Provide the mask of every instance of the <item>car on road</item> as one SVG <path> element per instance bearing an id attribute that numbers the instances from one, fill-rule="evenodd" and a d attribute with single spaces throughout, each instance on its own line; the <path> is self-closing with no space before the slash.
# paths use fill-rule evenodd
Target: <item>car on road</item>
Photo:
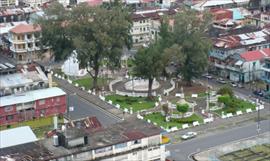
<path id="1" fill-rule="evenodd" d="M 214 79 L 212 78 L 214 77 L 208 74 L 203 74 L 203 77 L 210 79 Z"/>
<path id="2" fill-rule="evenodd" d="M 197 133 L 195 132 L 188 132 L 180 137 L 184 140 L 185 140 L 193 138 L 197 136 Z"/>
<path id="3" fill-rule="evenodd" d="M 233 82 L 230 83 L 232 87 L 237 87 L 237 83 Z"/>
<path id="4" fill-rule="evenodd" d="M 227 82 L 222 78 L 218 78 L 217 81 L 218 82 L 222 84 L 226 84 Z"/>
<path id="5" fill-rule="evenodd" d="M 257 96 L 262 97 L 264 96 L 264 93 L 260 90 L 257 90 L 253 91 L 253 94 Z"/>
<path id="6" fill-rule="evenodd" d="M 238 82 L 237 87 L 241 88 L 245 88 L 244 87 L 240 82 L 239 84 Z"/>

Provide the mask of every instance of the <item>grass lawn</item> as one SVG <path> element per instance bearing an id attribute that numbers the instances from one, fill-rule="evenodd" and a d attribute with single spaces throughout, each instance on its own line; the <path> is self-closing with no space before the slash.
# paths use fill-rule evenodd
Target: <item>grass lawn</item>
<path id="1" fill-rule="evenodd" d="M 235 102 L 234 105 L 235 103 L 236 107 L 225 107 L 221 109 L 214 111 L 218 114 L 221 115 L 223 110 L 225 115 L 227 113 L 231 113 L 235 114 L 237 110 L 238 111 L 242 111 L 243 113 L 246 112 L 246 109 L 250 109 L 254 110 L 256 109 L 256 105 L 253 104 L 247 101 L 241 100 L 242 99 L 233 98 Z"/>
<path id="2" fill-rule="evenodd" d="M 87 90 L 92 88 L 93 86 L 93 79 L 90 77 L 87 77 L 79 79 L 73 81 L 73 85 L 74 84 L 78 83 L 79 86 L 84 86 L 86 89 Z M 105 78 L 98 78 L 98 79 L 97 83 L 99 87 L 107 85 L 107 80 L 109 79 Z"/>
<path id="3" fill-rule="evenodd" d="M 38 138 L 40 138 L 44 136 L 44 133 L 48 131 L 53 130 L 53 117 L 48 117 L 46 118 L 41 118 L 33 120 L 23 122 L 11 125 L 9 129 L 12 128 L 24 126 L 30 126 L 31 128 Z M 59 119 L 58 117 L 58 123 L 63 123 L 64 121 L 64 119 L 63 118 Z M 1 125 L 0 130 L 4 130 L 8 128 L 6 126 L 2 126 Z"/>
<path id="4" fill-rule="evenodd" d="M 126 109 L 130 109 L 131 106 L 133 108 L 133 112 L 134 112 L 147 109 L 153 108 L 155 105 L 156 100 L 148 100 L 147 98 L 141 97 L 132 97 L 116 95 L 109 95 L 104 98 L 108 101 L 109 100 L 110 100 L 114 103 L 112 104 L 119 104 L 121 109 L 128 108 Z"/>
<path id="5" fill-rule="evenodd" d="M 229 161 L 233 160 L 234 161 L 241 161 L 245 160 L 252 161 L 265 161 L 269 159 L 270 157 L 270 144 L 263 144 L 265 145 L 260 145 L 254 146 L 250 148 L 240 150 L 236 151 L 220 156 L 219 159 L 222 161 Z"/>
<path id="6" fill-rule="evenodd" d="M 195 121 L 197 121 L 201 123 L 203 122 L 203 118 L 202 118 L 199 116 L 195 114 L 191 115 L 190 117 L 177 119 L 171 119 L 170 122 L 166 122 L 165 119 L 165 117 L 160 114 L 162 113 L 155 113 L 151 114 L 144 116 L 144 119 L 148 119 L 152 121 L 153 122 L 157 123 L 159 126 L 163 126 L 165 128 L 170 128 L 176 126 L 178 128 L 182 128 L 182 124 L 186 124 L 186 123 L 190 124 L 194 122 Z"/>

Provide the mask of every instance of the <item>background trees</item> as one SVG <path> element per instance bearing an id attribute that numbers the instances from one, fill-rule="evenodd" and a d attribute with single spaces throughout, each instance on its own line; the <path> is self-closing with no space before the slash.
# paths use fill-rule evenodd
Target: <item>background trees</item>
<path id="1" fill-rule="evenodd" d="M 122 53 L 122 48 L 125 46 L 130 47 L 131 41 L 129 33 L 131 26 L 131 20 L 126 9 L 116 3 L 106 6 L 108 7 L 103 6 L 91 7 L 89 5 L 81 4 L 75 7 L 70 11 L 66 11 L 59 3 L 55 3 L 50 7 L 55 9 L 51 9 L 45 10 L 47 17 L 39 20 L 42 28 L 42 35 L 44 35 L 43 43 L 52 46 L 52 48 L 56 56 L 61 59 L 71 52 L 66 49 L 76 49 L 78 55 L 78 59 L 81 67 L 86 68 L 88 72 L 93 79 L 93 88 L 97 89 L 97 80 L 102 60 L 107 59 L 108 64 L 107 65 L 112 68 L 119 67 Z M 51 27 L 46 27 L 48 23 Z M 56 46 L 60 44 L 63 45 Z"/>
<path id="2" fill-rule="evenodd" d="M 201 16 L 198 15 L 195 11 L 188 9 L 183 8 L 183 11 L 177 14 L 174 18 L 173 30 L 170 35 L 166 30 L 168 30 L 168 27 L 162 26 L 161 34 L 161 39 L 166 42 L 170 42 L 171 43 L 166 52 L 166 48 L 165 50 L 166 53 L 170 53 L 174 52 L 177 58 L 176 60 L 174 56 L 172 60 L 179 64 L 179 71 L 184 81 L 186 81 L 187 85 L 191 85 L 191 80 L 201 75 L 205 70 L 207 66 L 208 58 L 208 54 L 211 48 L 211 43 L 209 39 L 206 34 L 211 21 L 211 17 L 206 13 Z M 168 35 L 171 40 L 166 40 Z"/>

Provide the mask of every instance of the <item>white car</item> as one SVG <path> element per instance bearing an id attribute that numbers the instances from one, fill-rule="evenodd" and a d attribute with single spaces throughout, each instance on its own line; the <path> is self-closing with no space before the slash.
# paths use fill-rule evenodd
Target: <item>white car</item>
<path id="1" fill-rule="evenodd" d="M 237 87 L 237 83 L 233 82 L 231 82 L 231 86 L 233 87 Z"/>
<path id="2" fill-rule="evenodd" d="M 224 79 L 220 78 L 218 78 L 217 81 L 218 82 L 222 84 L 226 84 L 226 81 Z"/>
<path id="3" fill-rule="evenodd" d="M 213 78 L 214 77 L 208 74 L 204 74 L 203 77 L 210 79 L 211 79 Z"/>
<path id="4" fill-rule="evenodd" d="M 185 140 L 193 138 L 197 136 L 197 133 L 195 132 L 188 132 L 180 137 L 184 140 Z"/>

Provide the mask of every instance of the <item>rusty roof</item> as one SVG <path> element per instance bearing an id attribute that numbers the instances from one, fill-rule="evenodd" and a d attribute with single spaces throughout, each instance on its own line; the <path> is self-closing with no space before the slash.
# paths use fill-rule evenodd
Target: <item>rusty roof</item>
<path id="1" fill-rule="evenodd" d="M 41 28 L 38 24 L 37 26 L 30 24 L 20 24 L 10 30 L 10 32 L 17 34 L 28 33 L 38 32 L 41 31 Z"/>

